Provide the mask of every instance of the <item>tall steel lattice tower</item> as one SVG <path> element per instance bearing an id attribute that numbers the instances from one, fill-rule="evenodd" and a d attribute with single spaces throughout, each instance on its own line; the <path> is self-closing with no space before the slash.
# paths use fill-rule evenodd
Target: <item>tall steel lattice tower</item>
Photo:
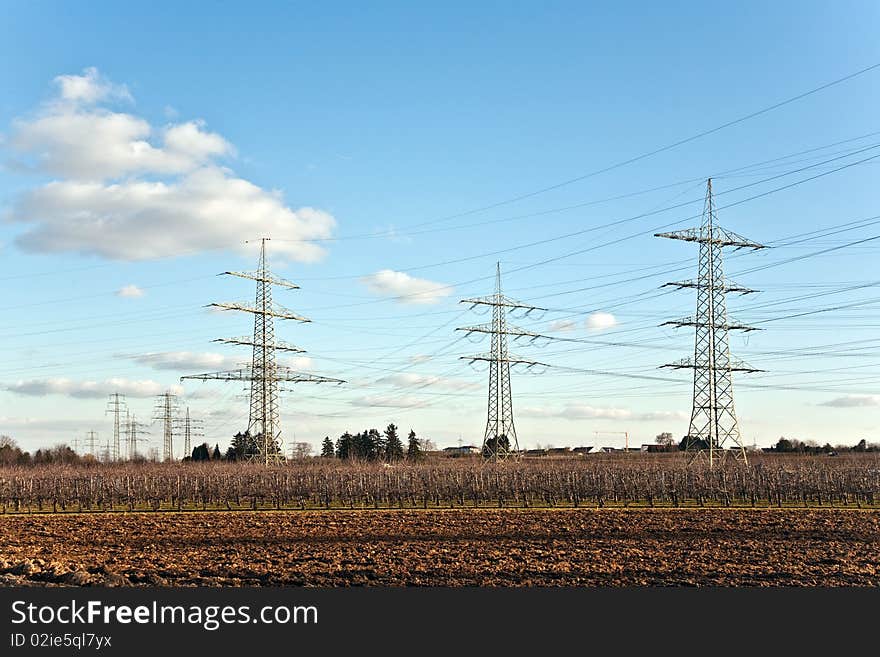
<path id="1" fill-rule="evenodd" d="M 139 437 L 140 434 L 148 434 L 149 432 L 145 430 L 147 426 L 142 423 L 137 422 L 135 415 L 126 410 L 126 429 L 127 457 L 129 461 L 135 460 L 138 454 L 137 447 L 138 441 L 145 441 L 148 439 Z"/>
<path id="2" fill-rule="evenodd" d="M 311 321 L 272 302 L 272 285 L 288 289 L 299 289 L 298 285 L 272 275 L 266 258 L 266 243 L 271 239 L 262 237 L 258 267 L 255 272 L 222 272 L 225 274 L 256 281 L 256 297 L 254 306 L 238 303 L 214 303 L 208 305 L 222 309 L 246 312 L 254 315 L 253 340 L 246 337 L 215 340 L 223 343 L 252 346 L 252 362 L 250 367 L 236 370 L 184 376 L 180 379 L 239 381 L 250 382 L 249 422 L 246 434 L 253 443 L 245 457 L 269 465 L 283 462 L 285 458 L 282 450 L 279 402 L 280 382 L 334 383 L 341 384 L 342 380 L 297 372 L 288 367 L 276 365 L 276 351 L 302 353 L 304 350 L 275 339 L 274 319 L 293 320 L 306 323 Z"/>
<path id="3" fill-rule="evenodd" d="M 205 436 L 202 430 L 202 420 L 191 418 L 189 405 L 185 410 L 185 416 L 180 421 L 184 438 L 184 457 L 191 456 L 192 452 L 192 438 Z"/>
<path id="4" fill-rule="evenodd" d="M 114 422 L 113 427 L 113 435 L 111 451 L 111 460 L 116 461 L 121 460 L 122 456 L 120 439 L 121 433 L 124 427 L 121 422 L 121 416 L 122 412 L 125 408 L 125 396 L 118 393 L 109 394 L 108 404 L 105 413 L 112 413 Z"/>
<path id="5" fill-rule="evenodd" d="M 162 461 L 170 461 L 174 459 L 173 440 L 175 432 L 175 425 L 178 406 L 176 395 L 168 391 L 157 397 L 157 403 L 153 418 L 154 421 L 161 421 L 163 425 L 163 444 Z"/>
<path id="6" fill-rule="evenodd" d="M 532 342 L 544 336 L 508 324 L 508 314 L 521 309 L 525 314 L 546 310 L 507 297 L 502 293 L 500 263 L 496 264 L 495 293 L 491 296 L 463 299 L 460 303 L 469 303 L 472 307 L 487 306 L 492 308 L 492 323 L 458 328 L 468 334 L 481 333 L 491 334 L 491 353 L 460 357 L 471 362 L 489 362 L 488 418 L 483 440 L 482 451 L 484 458 L 499 460 L 518 455 L 520 450 L 514 422 L 510 376 L 511 366 L 524 365 L 528 370 L 537 366 L 547 367 L 546 364 L 511 355 L 508 350 L 508 335 L 516 339 L 527 338 Z"/>
<path id="7" fill-rule="evenodd" d="M 732 372 L 761 372 L 730 356 L 729 332 L 735 330 L 749 332 L 757 329 L 729 319 L 726 304 L 726 293 L 750 294 L 756 292 L 727 280 L 724 275 L 722 249 L 726 247 L 760 249 L 764 246 L 718 226 L 712 191 L 712 180 L 708 179 L 701 228 L 658 234 L 654 236 L 700 243 L 698 279 L 665 284 L 679 289 L 697 288 L 696 316 L 661 324 L 679 327 L 686 326 L 695 327 L 695 345 L 693 359 L 685 359 L 663 366 L 678 369 L 692 369 L 694 373 L 692 413 L 688 433 L 685 439 L 686 450 L 695 458 L 707 455 L 710 468 L 725 455 L 725 443 L 733 443 L 731 448 L 738 459 L 748 462 L 735 411 Z"/>
<path id="8" fill-rule="evenodd" d="M 91 455 L 97 459 L 99 455 L 98 452 L 98 434 L 94 431 L 89 431 L 86 435 L 86 449 Z"/>

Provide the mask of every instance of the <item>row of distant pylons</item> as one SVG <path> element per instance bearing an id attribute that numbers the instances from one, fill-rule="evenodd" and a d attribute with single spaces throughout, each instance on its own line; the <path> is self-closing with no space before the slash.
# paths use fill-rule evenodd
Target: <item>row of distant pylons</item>
<path id="1" fill-rule="evenodd" d="M 145 456 L 137 445 L 147 441 L 150 433 L 147 429 L 149 425 L 139 422 L 136 416 L 128 407 L 125 395 L 118 393 L 111 393 L 108 398 L 106 413 L 112 416 L 112 437 L 101 447 L 98 431 L 86 431 L 83 453 L 93 455 L 97 460 L 114 462 L 132 461 Z M 158 396 L 152 420 L 161 423 L 162 441 L 161 461 L 175 461 L 175 439 L 183 439 L 183 457 L 190 456 L 192 451 L 192 438 L 202 436 L 202 420 L 191 418 L 189 406 L 181 413 L 179 400 L 176 394 L 169 391 Z M 79 438 L 74 441 L 78 449 Z"/>

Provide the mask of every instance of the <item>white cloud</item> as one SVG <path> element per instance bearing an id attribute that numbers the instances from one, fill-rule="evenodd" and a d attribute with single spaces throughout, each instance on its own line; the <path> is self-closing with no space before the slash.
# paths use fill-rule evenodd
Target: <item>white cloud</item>
<path id="1" fill-rule="evenodd" d="M 130 284 L 123 287 L 116 292 L 117 296 L 129 298 L 137 298 L 141 297 L 145 294 L 143 290 L 134 284 Z"/>
<path id="2" fill-rule="evenodd" d="M 635 419 L 642 421 L 663 421 L 665 420 L 680 421 L 688 420 L 690 416 L 686 413 L 682 411 L 651 411 L 653 412 L 648 412 L 636 414 Z"/>
<path id="3" fill-rule="evenodd" d="M 557 320 L 550 323 L 549 327 L 548 327 L 550 331 L 559 332 L 569 332 L 575 330 L 577 327 L 577 323 L 572 320 Z"/>
<path id="4" fill-rule="evenodd" d="M 238 369 L 246 366 L 250 361 L 250 354 L 244 352 L 236 356 L 228 356 L 220 353 L 208 352 L 171 351 L 167 352 L 153 352 L 142 354 L 119 355 L 122 357 L 157 370 L 192 371 Z M 312 368 L 313 362 L 311 358 L 306 356 L 296 356 L 277 360 L 279 365 L 289 367 L 295 370 L 307 370 Z"/>
<path id="5" fill-rule="evenodd" d="M 59 418 L 47 419 L 44 417 L 39 418 L 25 417 L 0 416 L 0 433 L 8 433 L 14 430 L 30 430 L 71 431 L 71 429 L 92 424 L 93 420 L 89 420 L 65 418 Z"/>
<path id="6" fill-rule="evenodd" d="M 157 352 L 127 356 L 132 360 L 140 364 L 148 366 L 158 370 L 185 370 L 208 369 L 221 369 L 234 366 L 233 360 L 222 354 L 206 352 L 173 351 L 175 352 Z"/>
<path id="7" fill-rule="evenodd" d="M 31 396 L 62 395 L 77 398 L 101 398 L 116 392 L 131 397 L 150 397 L 161 394 L 166 391 L 170 391 L 176 394 L 182 394 L 183 388 L 178 385 L 167 386 L 161 383 L 150 380 L 130 380 L 119 378 L 113 378 L 101 382 L 93 381 L 76 381 L 65 378 L 48 378 L 45 379 L 20 380 L 5 387 L 7 391 L 18 394 Z"/>
<path id="8" fill-rule="evenodd" d="M 880 406 L 880 395 L 847 395 L 835 398 L 821 403 L 820 405 L 824 406 L 841 408 L 864 407 L 873 407 Z"/>
<path id="9" fill-rule="evenodd" d="M 295 370 L 300 370 L 300 371 L 312 369 L 313 365 L 313 361 L 312 358 L 305 356 L 296 356 L 289 358 L 281 359 L 277 364 L 284 366 L 289 367 Z"/>
<path id="10" fill-rule="evenodd" d="M 84 70 L 82 75 L 65 75 L 57 76 L 53 81 L 58 88 L 59 99 L 64 102 L 88 105 L 107 100 L 121 100 L 133 102 L 133 98 L 125 85 L 115 85 L 101 75 L 95 67 L 89 67 Z"/>
<path id="11" fill-rule="evenodd" d="M 405 408 L 416 408 L 428 405 L 426 401 L 413 396 L 401 395 L 369 395 L 363 397 L 357 398 L 350 401 L 350 405 L 364 407 L 382 407 Z"/>
<path id="12" fill-rule="evenodd" d="M 558 418 L 570 420 L 596 419 L 615 420 L 647 421 L 670 420 L 683 420 L 688 417 L 685 413 L 677 411 L 634 412 L 630 409 L 611 407 L 596 407 L 585 404 L 569 404 L 561 408 L 531 407 L 524 407 L 519 413 L 524 416 L 548 418 Z"/>
<path id="13" fill-rule="evenodd" d="M 418 374 L 412 373 L 398 373 L 379 379 L 376 383 L 383 384 L 387 384 L 399 388 L 424 387 L 434 387 L 451 390 L 461 390 L 479 388 L 483 385 L 476 383 L 452 378 Z"/>
<path id="14" fill-rule="evenodd" d="M 432 356 L 423 354 L 416 354 L 408 358 L 408 361 L 413 364 L 419 364 L 430 361 L 432 358 Z"/>
<path id="15" fill-rule="evenodd" d="M 613 314 L 604 312 L 595 312 L 589 315 L 585 323 L 587 328 L 593 331 L 600 331 L 612 328 L 618 324 L 616 317 Z"/>
<path id="16" fill-rule="evenodd" d="M 137 260 L 222 248 L 245 249 L 243 241 L 265 235 L 274 236 L 273 254 L 306 263 L 320 259 L 325 251 L 312 241 L 330 237 L 336 221 L 329 213 L 308 207 L 295 210 L 286 206 L 279 191 L 266 190 L 237 176 L 218 161 L 235 154 L 233 146 L 217 133 L 207 131 L 202 120 L 172 123 L 158 129 L 142 118 L 93 105 L 120 94 L 94 70 L 83 76 L 62 76 L 60 99 L 43 107 L 36 116 L 16 121 L 8 145 L 19 156 L 14 167 L 56 176 L 54 180 L 20 195 L 3 215 L 4 220 L 23 224 L 27 229 L 15 240 L 22 249 L 35 252 L 75 252 L 120 260 Z"/>
<path id="17" fill-rule="evenodd" d="M 428 280 L 413 277 L 405 273 L 392 270 L 385 269 L 360 279 L 365 284 L 371 292 L 378 295 L 392 297 L 398 302 L 408 304 L 435 304 L 452 293 L 453 287 Z"/>

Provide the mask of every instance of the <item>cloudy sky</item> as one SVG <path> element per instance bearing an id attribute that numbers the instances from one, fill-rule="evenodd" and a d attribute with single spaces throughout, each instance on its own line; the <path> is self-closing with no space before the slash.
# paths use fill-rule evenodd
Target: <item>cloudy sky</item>
<path id="1" fill-rule="evenodd" d="M 444 446 L 483 440 L 487 374 L 460 357 L 488 351 L 486 338 L 454 329 L 488 321 L 460 299 L 491 293 L 499 260 L 506 294 L 547 310 L 510 321 L 555 339 L 511 344 L 511 351 L 552 366 L 541 372 L 514 372 L 513 390 L 520 445 L 622 445 L 624 430 L 637 445 L 667 430 L 679 437 L 687 431 L 692 386 L 687 372 L 659 368 L 693 353 L 693 332 L 661 324 L 694 313 L 694 291 L 660 286 L 696 276 L 696 246 L 654 238 L 652 233 L 698 225 L 707 176 L 713 178 L 722 225 L 772 247 L 756 253 L 726 251 L 728 277 L 761 293 L 729 297 L 730 316 L 763 330 L 731 336 L 734 354 L 764 372 L 736 377 L 737 408 L 745 442 L 768 446 L 782 435 L 837 444 L 880 439 L 880 350 L 877 279 L 880 67 L 820 88 L 880 62 L 877 3 L 855 2 L 740 3 L 727 9 L 692 2 L 661 9 L 650 3 L 589 8 L 578 2 L 442 3 L 430 8 L 383 2 L 334 8 L 283 3 L 208 10 L 162 2 L 140 7 L 22 3 L 5 9 L 0 38 L 0 278 L 3 282 L 0 429 L 29 449 L 82 438 L 89 429 L 109 438 L 106 396 L 121 392 L 141 421 L 150 421 L 156 395 L 171 389 L 205 424 L 206 438 L 223 445 L 248 422 L 245 390 L 239 384 L 180 381 L 181 375 L 237 368 L 248 360 L 247 349 L 212 341 L 251 333 L 250 316 L 206 307 L 214 301 L 250 301 L 253 284 L 218 273 L 255 267 L 254 239 L 268 235 L 275 272 L 302 287 L 276 290 L 276 302 L 313 320 L 309 323 L 278 322 L 278 337 L 306 351 L 281 360 L 297 370 L 345 379 L 344 387 L 296 385 L 283 395 L 283 436 L 287 445 L 395 422 Z"/>

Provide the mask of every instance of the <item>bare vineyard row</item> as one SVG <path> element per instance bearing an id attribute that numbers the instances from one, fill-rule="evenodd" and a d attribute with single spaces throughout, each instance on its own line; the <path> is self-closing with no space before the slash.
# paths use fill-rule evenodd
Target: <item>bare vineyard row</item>
<path id="1" fill-rule="evenodd" d="M 729 462 L 720 468 L 690 467 L 681 460 L 672 461 L 516 463 L 493 464 L 452 462 L 388 467 L 380 464 L 342 465 L 323 463 L 292 465 L 268 469 L 232 464 L 158 464 L 79 467 L 0 468 L 0 506 L 3 512 L 192 509 L 255 509 L 360 508 L 497 506 L 516 507 L 593 506 L 643 504 L 650 506 L 789 506 L 793 505 L 874 506 L 880 501 L 880 457 L 834 461 L 828 459 L 768 460 L 748 467 Z"/>

